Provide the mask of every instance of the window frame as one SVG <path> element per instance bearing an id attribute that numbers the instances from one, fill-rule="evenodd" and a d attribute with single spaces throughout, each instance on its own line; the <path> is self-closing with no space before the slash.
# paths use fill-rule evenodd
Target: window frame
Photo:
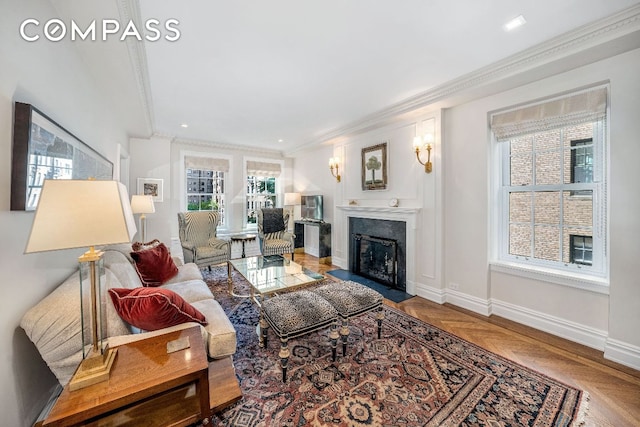
<path id="1" fill-rule="evenodd" d="M 608 233 L 608 171 L 607 167 L 610 111 L 608 102 L 604 118 L 595 120 L 593 132 L 593 183 L 569 183 L 573 190 L 593 190 L 592 242 L 593 258 L 592 265 L 569 263 L 561 261 L 549 261 L 528 257 L 511 255 L 509 245 L 509 226 L 510 222 L 509 207 L 509 194 L 514 190 L 523 190 L 510 186 L 510 181 L 505 181 L 505 177 L 510 177 L 510 163 L 504 159 L 510 160 L 510 140 L 499 142 L 494 134 L 490 132 L 492 167 L 491 180 L 493 189 L 491 193 L 490 213 L 492 233 L 490 255 L 491 270 L 594 291 L 599 293 L 608 294 L 609 290 Z M 561 178 L 562 184 L 550 185 L 528 186 L 527 191 L 559 191 L 561 196 L 564 191 L 571 191 Z M 578 193 L 568 197 L 575 198 L 590 197 Z M 497 111 L 488 113 L 490 123 L 493 114 L 500 113 Z M 532 169 L 535 169 L 535 157 L 532 155 Z M 562 227 L 559 241 L 562 249 Z M 562 197 L 559 201 L 561 209 L 564 203 Z M 562 144 L 560 152 L 567 148 Z M 564 128 L 573 125 L 568 123 Z"/>
<path id="2" fill-rule="evenodd" d="M 180 155 L 179 179 L 176 181 L 180 183 L 180 205 L 179 209 L 184 212 L 188 211 L 187 198 L 187 169 L 185 165 L 185 157 L 198 157 L 208 159 L 218 159 L 227 160 L 230 165 L 229 172 L 224 172 L 224 198 L 226 202 L 225 211 L 225 220 L 224 224 L 219 224 L 217 228 L 219 234 L 223 234 L 229 232 L 232 220 L 231 215 L 232 214 L 229 196 L 229 186 L 233 181 L 234 177 L 232 163 L 233 157 L 229 155 L 197 151 L 181 150 Z"/>

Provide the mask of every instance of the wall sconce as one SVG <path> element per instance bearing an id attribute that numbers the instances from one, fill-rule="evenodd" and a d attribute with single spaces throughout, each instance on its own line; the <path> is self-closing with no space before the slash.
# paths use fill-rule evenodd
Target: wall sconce
<path id="1" fill-rule="evenodd" d="M 432 173 L 432 163 L 430 159 L 431 152 L 432 148 L 431 144 L 433 143 L 434 138 L 432 134 L 429 133 L 424 136 L 424 138 L 417 136 L 414 138 L 413 145 L 417 159 L 420 164 L 425 166 L 425 173 Z M 428 155 L 426 163 L 420 160 L 420 147 L 424 145 L 424 146 L 427 151 Z"/>
<path id="2" fill-rule="evenodd" d="M 331 157 L 329 161 L 329 165 L 331 172 L 332 176 L 336 177 L 337 182 L 341 182 L 341 177 L 339 173 L 339 157 Z M 335 168 L 335 173 L 334 171 Z"/>

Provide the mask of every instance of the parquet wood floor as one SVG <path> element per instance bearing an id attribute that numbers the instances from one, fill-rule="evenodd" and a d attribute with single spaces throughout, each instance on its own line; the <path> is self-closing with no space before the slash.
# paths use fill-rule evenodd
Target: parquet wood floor
<path id="1" fill-rule="evenodd" d="M 440 305 L 419 297 L 415 297 L 400 303 L 394 303 L 385 299 L 385 303 L 502 356 L 585 391 L 590 395 L 589 408 L 585 427 L 640 427 L 640 372 L 604 359 L 601 352 L 519 324 L 496 316 L 486 317 L 447 304 Z M 319 263 L 317 258 L 304 254 L 295 254 L 295 261 L 311 270 L 323 273 L 339 267 Z"/>

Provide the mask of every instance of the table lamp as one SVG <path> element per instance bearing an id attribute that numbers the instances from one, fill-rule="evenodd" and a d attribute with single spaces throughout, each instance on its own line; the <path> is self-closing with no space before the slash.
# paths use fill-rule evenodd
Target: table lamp
<path id="1" fill-rule="evenodd" d="M 284 204 L 285 208 L 289 206 L 293 207 L 290 217 L 290 222 L 295 221 L 296 217 L 295 206 L 301 205 L 301 193 L 285 193 Z M 288 223 L 288 228 L 290 228 Z"/>
<path id="2" fill-rule="evenodd" d="M 146 214 L 155 212 L 155 208 L 152 195 L 133 195 L 131 199 L 131 207 L 133 214 L 141 214 L 140 217 L 141 241 L 146 242 Z"/>
<path id="3" fill-rule="evenodd" d="M 94 246 L 130 242 L 136 231 L 135 223 L 125 186 L 117 181 L 79 180 L 45 180 L 42 189 L 25 253 L 40 252 L 85 247 L 89 247 L 88 251 L 78 258 L 79 264 L 82 319 L 82 338 L 83 360 L 69 383 L 70 390 L 82 388 L 108 379 L 110 370 L 117 352 L 104 346 L 104 337 L 106 330 L 105 312 L 103 305 L 100 281 L 103 251 L 95 250 Z M 89 282 L 90 292 L 90 307 L 85 310 L 83 296 L 83 278 L 85 286 Z M 85 314 L 89 312 L 90 328 L 85 327 Z M 91 333 L 91 338 L 85 336 L 85 331 Z"/>

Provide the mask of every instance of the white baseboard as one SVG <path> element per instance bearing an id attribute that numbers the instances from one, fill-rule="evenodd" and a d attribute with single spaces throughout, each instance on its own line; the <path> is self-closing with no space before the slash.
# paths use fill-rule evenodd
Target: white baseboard
<path id="1" fill-rule="evenodd" d="M 640 371 L 640 347 L 609 338 L 606 341 L 604 352 L 604 356 L 605 358 Z"/>
<path id="2" fill-rule="evenodd" d="M 492 299 L 491 301 L 492 313 L 505 318 L 534 328 L 587 346 L 599 350 L 604 350 L 607 339 L 607 332 L 554 316 L 498 300 Z"/>
<path id="3" fill-rule="evenodd" d="M 439 304 L 443 304 L 446 300 L 446 295 L 444 290 L 419 283 L 415 283 L 416 295 Z"/>
<path id="4" fill-rule="evenodd" d="M 451 289 L 446 289 L 445 294 L 445 298 L 446 302 L 482 315 L 488 317 L 491 313 L 491 303 L 487 300 L 473 296 Z"/>

